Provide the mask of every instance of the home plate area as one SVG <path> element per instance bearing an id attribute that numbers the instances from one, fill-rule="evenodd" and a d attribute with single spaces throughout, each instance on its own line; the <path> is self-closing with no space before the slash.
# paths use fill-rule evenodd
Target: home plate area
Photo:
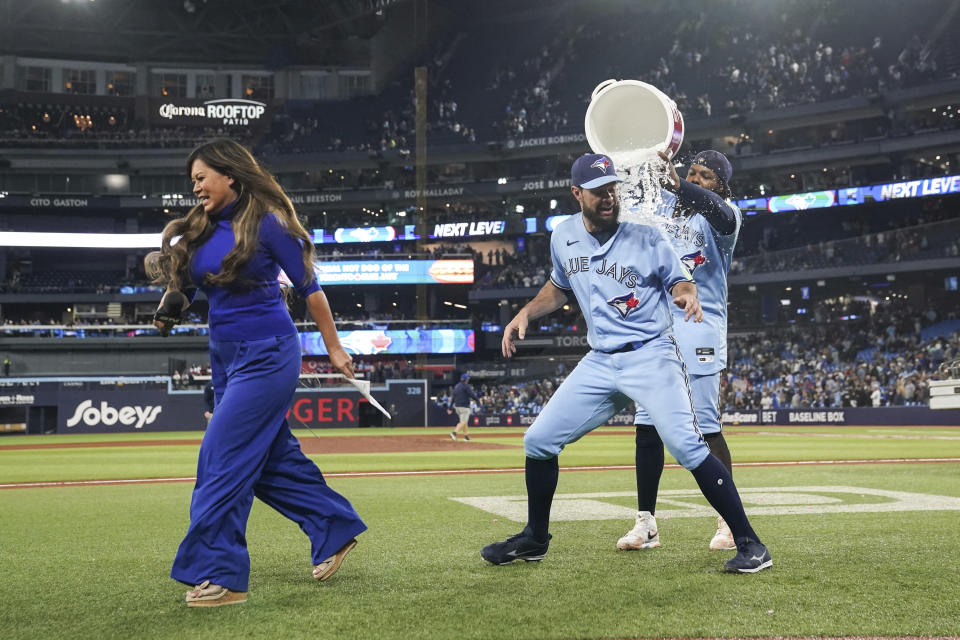
<path id="1" fill-rule="evenodd" d="M 910 511 L 960 510 L 960 498 L 955 497 L 847 486 L 795 486 L 791 487 L 774 487 L 740 488 L 740 495 L 748 515 L 792 515 L 818 513 L 880 513 Z M 587 493 L 556 494 L 551 511 L 551 521 L 583 521 L 587 520 L 632 519 L 637 514 L 634 508 L 606 501 L 611 498 L 636 498 L 636 492 L 597 492 Z M 715 517 L 715 512 L 708 505 L 695 502 L 691 498 L 703 499 L 699 490 L 660 490 L 656 515 L 661 518 L 700 517 Z M 520 523 L 527 522 L 527 496 L 482 496 L 478 497 L 451 497 L 456 501 Z"/>

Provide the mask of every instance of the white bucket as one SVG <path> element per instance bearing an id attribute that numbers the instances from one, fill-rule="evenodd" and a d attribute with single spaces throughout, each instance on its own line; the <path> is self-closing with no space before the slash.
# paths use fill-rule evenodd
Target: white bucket
<path id="1" fill-rule="evenodd" d="M 684 129 L 683 119 L 674 101 L 652 85 L 636 80 L 608 80 L 599 84 L 594 90 L 585 117 L 585 131 L 587 140 L 593 152 L 611 155 L 637 152 L 647 150 L 665 151 L 672 158 L 682 144 Z"/>

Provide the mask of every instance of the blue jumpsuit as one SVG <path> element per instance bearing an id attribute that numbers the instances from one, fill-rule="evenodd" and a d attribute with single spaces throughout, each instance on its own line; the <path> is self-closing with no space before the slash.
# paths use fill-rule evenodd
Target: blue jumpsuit
<path id="1" fill-rule="evenodd" d="M 305 273 L 298 240 L 286 233 L 278 217 L 268 213 L 262 220 L 257 250 L 243 272 L 253 285 L 239 290 L 200 284 L 210 303 L 210 355 L 216 407 L 200 447 L 196 481 L 190 508 L 190 526 L 173 563 L 170 577 L 192 586 L 207 580 L 235 591 L 247 591 L 250 565 L 245 538 L 246 522 L 255 496 L 301 526 L 310 540 L 313 565 L 330 557 L 366 527 L 348 500 L 327 486 L 319 468 L 303 454 L 285 419 L 296 389 L 301 363 L 300 341 L 279 289 L 277 276 L 282 267 L 304 297 L 320 289 L 314 279 L 303 285 Z M 235 246 L 231 222 L 236 201 L 217 214 L 216 227 L 209 239 L 195 251 L 189 271 L 194 282 L 203 283 L 204 273 L 219 273 L 223 257 Z"/>

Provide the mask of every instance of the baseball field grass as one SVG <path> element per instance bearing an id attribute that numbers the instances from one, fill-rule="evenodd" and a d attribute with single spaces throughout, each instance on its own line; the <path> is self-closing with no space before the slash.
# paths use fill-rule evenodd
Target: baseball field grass
<path id="1" fill-rule="evenodd" d="M 186 587 L 168 579 L 170 563 L 186 527 L 192 482 L 25 487 L 0 490 L 0 635 L 7 638 L 539 638 L 854 636 L 960 636 L 958 561 L 960 535 L 960 428 L 808 428 L 729 428 L 728 441 L 736 462 L 760 465 L 735 467 L 734 474 L 753 524 L 774 555 L 774 568 L 753 576 L 722 574 L 722 562 L 733 554 L 706 548 L 716 522 L 686 470 L 668 467 L 663 476 L 658 513 L 662 547 L 640 552 L 618 552 L 615 541 L 632 526 L 634 479 L 632 430 L 607 428 L 570 446 L 562 455 L 550 551 L 543 562 L 494 567 L 479 558 L 480 547 L 520 531 L 525 510 L 523 473 L 491 471 L 522 468 L 521 429 L 477 430 L 475 440 L 444 451 L 312 455 L 335 488 L 351 499 L 369 526 L 335 578 L 320 584 L 311 579 L 307 540 L 295 525 L 257 501 L 247 526 L 252 568 L 248 603 L 210 610 L 187 609 L 182 602 Z M 191 477 L 198 444 L 109 445 L 119 441 L 198 440 L 201 433 L 12 437 L 0 439 L 0 486 L 36 482 Z M 363 430 L 319 432 L 318 437 L 406 435 L 446 438 L 446 430 Z M 32 449 L 23 446 L 84 441 L 104 446 Z M 497 449 L 471 449 L 476 442 L 508 445 Z M 440 471 L 451 473 L 381 475 L 389 472 Z M 577 471 L 573 467 L 612 467 Z"/>

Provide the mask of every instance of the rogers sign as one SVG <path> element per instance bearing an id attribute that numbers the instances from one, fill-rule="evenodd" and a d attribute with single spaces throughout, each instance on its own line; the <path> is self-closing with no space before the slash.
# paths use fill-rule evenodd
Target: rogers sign
<path id="1" fill-rule="evenodd" d="M 222 125 L 249 125 L 251 121 L 260 119 L 266 111 L 266 104 L 261 102 L 239 99 L 208 100 L 201 106 L 183 106 L 170 103 L 166 103 L 159 106 L 158 113 L 160 117 L 169 120 L 181 118 L 200 118 L 219 121 Z"/>

